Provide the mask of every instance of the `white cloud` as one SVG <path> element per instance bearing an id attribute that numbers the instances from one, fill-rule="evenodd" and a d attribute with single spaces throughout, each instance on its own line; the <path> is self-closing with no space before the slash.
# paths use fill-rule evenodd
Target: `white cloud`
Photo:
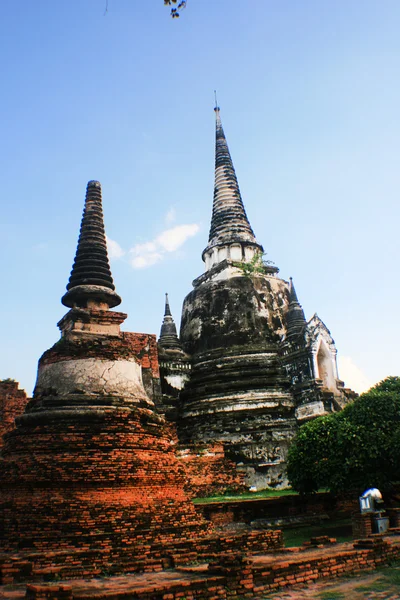
<path id="1" fill-rule="evenodd" d="M 155 253 L 145 253 L 141 255 L 134 256 L 130 261 L 132 266 L 137 269 L 146 268 L 155 264 L 163 259 L 163 255 L 160 253 L 153 252 Z M 131 250 L 134 251 L 134 249 Z"/>
<path id="2" fill-rule="evenodd" d="M 143 243 L 137 244 L 129 251 L 132 253 L 139 255 L 149 254 L 153 253 L 157 250 L 157 246 L 155 242 L 147 242 Z"/>
<path id="3" fill-rule="evenodd" d="M 198 224 L 184 224 L 168 228 L 161 232 L 155 239 L 148 241 L 139 243 L 135 245 L 127 252 L 115 241 L 107 237 L 108 252 L 111 259 L 119 259 L 126 255 L 132 267 L 136 269 L 141 269 L 149 267 L 163 260 L 167 254 L 175 252 L 191 237 L 197 234 L 200 228 Z M 176 212 L 173 206 L 168 211 L 165 217 L 166 224 L 173 222 L 176 218 Z"/>
<path id="4" fill-rule="evenodd" d="M 359 367 L 354 363 L 352 358 L 348 356 L 338 356 L 338 364 L 339 378 L 345 382 L 346 387 L 348 387 L 359 393 L 367 391 L 373 384 Z"/>
<path id="5" fill-rule="evenodd" d="M 169 252 L 173 252 L 183 245 L 187 239 L 194 236 L 199 230 L 199 226 L 196 224 L 189 224 L 176 226 L 174 228 L 168 229 L 163 232 L 156 238 L 155 243 L 159 245 L 164 251 Z"/>
<path id="6" fill-rule="evenodd" d="M 185 243 L 187 239 L 196 235 L 199 230 L 198 224 L 184 224 L 167 229 L 157 236 L 154 240 L 137 244 L 129 250 L 130 260 L 132 267 L 137 269 L 146 268 L 159 262 L 165 258 L 166 254 L 175 252 Z"/>
<path id="7" fill-rule="evenodd" d="M 106 237 L 108 250 L 109 257 L 113 259 L 117 259 L 122 257 L 123 255 L 124 257 L 125 252 L 117 242 L 113 240 L 108 237 Z"/>

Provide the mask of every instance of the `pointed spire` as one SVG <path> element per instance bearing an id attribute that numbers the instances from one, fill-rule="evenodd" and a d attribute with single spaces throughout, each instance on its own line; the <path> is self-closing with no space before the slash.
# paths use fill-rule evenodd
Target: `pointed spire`
<path id="1" fill-rule="evenodd" d="M 295 303 L 299 304 L 297 294 L 294 286 L 292 277 L 290 277 L 289 296 L 289 302 L 291 303 Z"/>
<path id="2" fill-rule="evenodd" d="M 160 346 L 167 349 L 174 348 L 181 348 L 181 344 L 178 337 L 175 323 L 171 313 L 168 296 L 166 292 L 164 319 L 161 328 L 159 340 L 158 342 Z"/>
<path id="3" fill-rule="evenodd" d="M 121 304 L 121 299 L 116 292 L 110 269 L 103 219 L 101 185 L 98 181 L 89 181 L 87 185 L 85 205 L 75 259 L 67 288 L 67 292 L 61 300 L 64 305 L 71 308 L 75 307 L 86 308 L 89 301 L 102 304 L 107 304 L 110 308 Z"/>
<path id="4" fill-rule="evenodd" d="M 300 304 L 299 304 L 295 288 L 293 282 L 292 278 L 290 276 L 289 293 L 289 306 L 286 318 L 287 336 L 291 336 L 300 334 L 303 330 L 306 324 L 304 312 Z"/>
<path id="5" fill-rule="evenodd" d="M 208 245 L 203 254 L 212 247 L 236 243 L 243 243 L 257 246 L 259 250 L 264 251 L 257 242 L 246 214 L 239 187 L 220 117 L 220 109 L 216 103 L 215 109 L 216 117 L 216 140 L 215 163 L 215 180 L 213 210 Z"/>
<path id="6" fill-rule="evenodd" d="M 166 293 L 165 296 L 166 297 L 165 302 L 165 312 L 164 316 L 172 316 L 169 303 L 168 293 Z"/>

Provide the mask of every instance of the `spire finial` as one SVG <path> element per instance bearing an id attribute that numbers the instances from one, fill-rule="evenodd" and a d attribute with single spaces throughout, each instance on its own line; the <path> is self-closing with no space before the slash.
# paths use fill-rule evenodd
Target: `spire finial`
<path id="1" fill-rule="evenodd" d="M 218 105 L 217 98 L 217 94 L 216 90 L 214 90 L 215 102 L 215 107 L 214 109 L 217 114 L 220 110 L 220 107 Z"/>
<path id="2" fill-rule="evenodd" d="M 85 203 L 77 249 L 66 293 L 61 300 L 64 305 L 71 308 L 76 307 L 87 308 L 90 302 L 106 304 L 111 308 L 121 304 L 121 299 L 116 292 L 111 273 L 108 257 L 102 208 L 102 201 L 101 184 L 97 181 L 88 181 Z"/>
<path id="3" fill-rule="evenodd" d="M 293 278 L 291 277 L 290 276 L 289 297 L 290 302 L 298 303 L 298 299 L 295 288 L 293 282 Z"/>
<path id="4" fill-rule="evenodd" d="M 296 336 L 303 332 L 306 324 L 306 321 L 303 309 L 299 303 L 298 300 L 292 277 L 290 277 L 289 290 L 289 304 L 288 311 L 286 317 L 287 336 L 289 337 Z"/>
<path id="5" fill-rule="evenodd" d="M 181 348 L 181 345 L 178 337 L 175 323 L 173 319 L 169 304 L 168 294 L 166 292 L 165 297 L 165 312 L 163 322 L 161 327 L 160 336 L 158 342 L 162 348 L 168 349 Z"/>
<path id="6" fill-rule="evenodd" d="M 165 311 L 164 316 L 172 316 L 171 313 L 169 302 L 168 293 L 165 293 Z"/>
<path id="7" fill-rule="evenodd" d="M 239 187 L 220 116 L 220 110 L 216 101 L 215 109 L 216 117 L 215 175 L 213 209 L 208 244 L 203 253 L 203 261 L 207 252 L 214 247 L 236 243 L 241 243 L 254 246 L 259 251 L 263 252 L 263 248 L 257 242 L 246 214 Z"/>

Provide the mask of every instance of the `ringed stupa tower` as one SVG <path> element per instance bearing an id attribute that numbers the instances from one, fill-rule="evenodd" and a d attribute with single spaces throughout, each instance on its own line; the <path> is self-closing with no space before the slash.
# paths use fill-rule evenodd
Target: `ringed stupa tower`
<path id="1" fill-rule="evenodd" d="M 71 310 L 58 322 L 62 338 L 40 358 L 34 394 L 12 432 L 6 435 L 0 461 L 0 552 L 34 552 L 39 565 L 61 565 L 60 573 L 93 575 L 105 569 L 109 572 L 165 567 L 172 549 L 189 540 L 203 536 L 209 528 L 199 516 L 183 490 L 184 473 L 175 456 L 169 427 L 144 389 L 140 361 L 132 341 L 132 334 L 121 333 L 120 326 L 126 317 L 125 313 L 110 311 L 122 302 L 115 290 L 108 259 L 102 212 L 101 185 L 96 181 L 89 181 L 87 188 L 85 205 L 74 265 L 62 303 Z"/>
<path id="2" fill-rule="evenodd" d="M 301 421 L 340 408 L 343 403 L 343 384 L 338 378 L 336 364 L 336 350 L 329 332 L 320 320 L 307 323 L 292 283 L 279 278 L 279 268 L 263 260 L 263 248 L 256 238 L 247 216 L 220 117 L 220 108 L 216 106 L 215 182 L 211 224 L 208 243 L 202 254 L 205 265 L 205 273 L 193 281 L 193 289 L 184 300 L 179 341 L 191 360 L 191 376 L 180 395 L 179 435 L 181 443 L 224 443 L 227 455 L 245 470 L 248 484 L 259 489 L 268 486 L 286 486 L 285 464 L 288 447 Z"/>
<path id="3" fill-rule="evenodd" d="M 248 467 L 249 483 L 255 484 L 269 472 L 265 483 L 282 482 L 282 464 L 296 427 L 294 399 L 290 389 L 290 382 L 279 360 L 279 342 L 285 331 L 285 317 L 288 305 L 287 283 L 277 276 L 278 268 L 262 261 L 263 247 L 257 241 L 245 211 L 235 171 L 220 118 L 220 110 L 216 106 L 215 186 L 209 241 L 202 254 L 206 272 L 193 282 L 194 290 L 184 299 L 180 336 L 184 349 L 192 356 L 192 372 L 190 380 L 182 394 L 180 433 L 183 440 L 210 441 L 217 439 L 225 443 L 231 457 Z"/>
<path id="4" fill-rule="evenodd" d="M 184 351 L 181 343 L 178 337 L 176 325 L 171 312 L 168 296 L 168 294 L 165 294 L 165 307 L 164 316 L 158 341 L 158 351 L 161 381 L 162 401 L 166 415 L 170 420 L 175 421 L 178 416 L 178 401 L 181 391 L 189 380 L 191 367 L 189 356 Z"/>

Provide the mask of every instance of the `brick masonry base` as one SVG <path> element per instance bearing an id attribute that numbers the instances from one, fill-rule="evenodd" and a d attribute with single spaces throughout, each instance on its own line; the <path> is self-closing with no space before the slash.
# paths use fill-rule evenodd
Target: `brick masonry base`
<path id="1" fill-rule="evenodd" d="M 220 555 L 229 556 L 241 552 L 246 554 L 265 553 L 283 549 L 282 531 L 278 530 L 255 530 L 235 534 L 229 533 L 216 533 L 205 537 L 195 536 L 190 540 L 174 540 L 169 543 L 149 544 L 143 547 L 140 557 L 135 544 L 131 548 L 125 547 L 122 553 L 118 547 L 113 554 L 108 547 L 86 548 L 72 550 L 68 549 L 57 551 L 30 551 L 0 554 L 0 583 L 9 584 L 50 579 L 90 578 L 108 575 L 137 572 L 159 572 L 163 570 L 200 562 L 216 561 Z"/>
<path id="2" fill-rule="evenodd" d="M 305 550 L 293 549 L 273 554 L 246 556 L 240 553 L 221 554 L 208 564 L 204 564 L 156 573 L 129 575 L 86 581 L 80 580 L 46 584 L 29 584 L 12 598 L 30 600 L 113 600 L 133 598 L 137 600 L 207 600 L 239 598 L 258 598 L 262 595 L 285 588 L 307 585 L 322 579 L 327 579 L 374 568 L 400 558 L 400 534 L 389 537 L 357 541 L 354 546 L 350 543 Z M 6 592 L 5 588 L 0 588 L 0 594 Z"/>

